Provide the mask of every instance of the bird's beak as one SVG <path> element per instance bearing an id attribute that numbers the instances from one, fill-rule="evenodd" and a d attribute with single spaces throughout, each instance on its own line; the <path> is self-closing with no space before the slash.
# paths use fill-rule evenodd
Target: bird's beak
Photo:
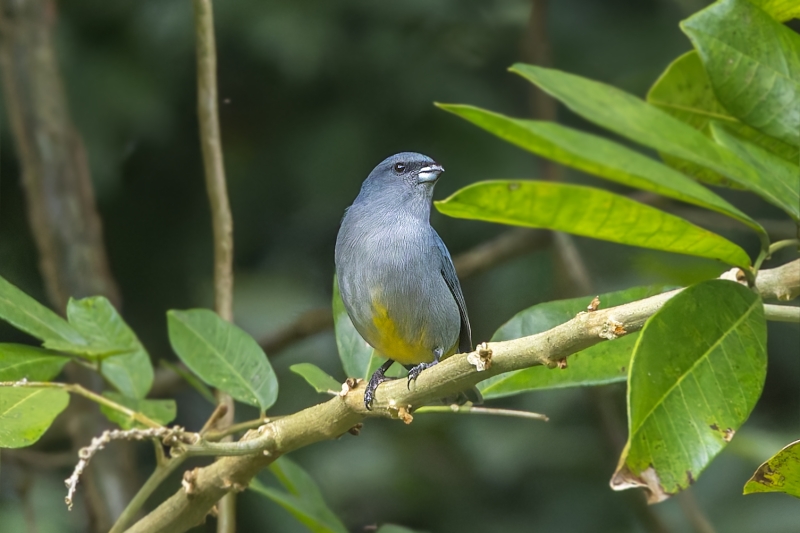
<path id="1" fill-rule="evenodd" d="M 444 168 L 440 165 L 435 163 L 434 164 L 426 166 L 420 169 L 418 176 L 418 183 L 432 183 L 437 181 L 441 173 L 444 172 Z"/>

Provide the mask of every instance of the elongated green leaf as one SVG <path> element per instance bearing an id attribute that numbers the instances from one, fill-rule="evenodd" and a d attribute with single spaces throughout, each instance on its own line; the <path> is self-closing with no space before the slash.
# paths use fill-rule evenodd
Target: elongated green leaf
<path id="1" fill-rule="evenodd" d="M 59 389 L 19 387 L 0 387 L 0 448 L 13 448 L 24 447 L 35 443 L 50 426 L 57 415 L 66 408 L 69 402 L 69 395 L 66 391 Z"/>
<path id="2" fill-rule="evenodd" d="M 757 170 L 758 182 L 754 183 L 752 189 L 758 189 L 765 198 L 769 196 L 771 203 L 780 207 L 792 217 L 795 221 L 800 222 L 800 166 L 786 161 L 754 144 L 739 139 L 717 123 L 712 123 L 711 131 L 718 142 L 730 150 Z"/>
<path id="3" fill-rule="evenodd" d="M 749 258 L 741 248 L 728 240 L 677 217 L 619 195 L 601 189 L 561 183 L 533 181 L 488 181 L 474 184 L 460 190 L 445 200 L 434 203 L 438 210 L 449 216 L 533 227 L 546 228 L 623 244 L 715 259 L 745 268 L 749 265 Z"/>
<path id="4" fill-rule="evenodd" d="M 762 195 L 762 191 L 753 188 L 753 184 L 759 181 L 756 171 L 728 150 L 714 142 L 699 131 L 655 107 L 632 95 L 611 86 L 559 71 L 531 65 L 517 64 L 511 70 L 523 76 L 562 102 L 573 111 L 587 119 L 634 141 L 662 152 L 713 170 L 738 184 Z"/>
<path id="5" fill-rule="evenodd" d="M 782 492 L 800 498 L 800 440 L 789 444 L 759 467 L 749 481 L 745 484 L 743 494 L 749 494 L 763 492 Z"/>
<path id="6" fill-rule="evenodd" d="M 648 490 L 650 501 L 659 501 L 689 486 L 722 449 L 748 417 L 761 393 L 766 373 L 766 325 L 761 299 L 748 288 L 731 281 L 712 280 L 689 287 L 668 301 L 645 324 L 632 357 L 628 385 L 629 439 L 610 484 L 616 491 L 640 486 Z"/>
<path id="7" fill-rule="evenodd" d="M 229 394 L 237 400 L 266 410 L 274 404 L 278 393 L 278 384 L 276 376 L 264 352 L 255 340 L 240 328 L 219 318 L 214 312 L 202 308 L 183 311 L 172 310 L 168 312 L 168 326 L 170 342 L 175 352 L 194 373 L 207 383 Z"/>
<path id="8" fill-rule="evenodd" d="M 681 27 L 692 41 L 702 60 L 718 99 L 730 113 L 754 128 L 794 146 L 800 146 L 800 36 L 775 20 L 767 13 L 746 0 L 722 0 L 697 13 L 681 23 Z"/>
<path id="9" fill-rule="evenodd" d="M 289 366 L 290 370 L 304 378 L 308 384 L 312 386 L 318 393 L 339 392 L 341 389 L 341 384 L 317 366 L 310 363 L 300 363 Z"/>
<path id="10" fill-rule="evenodd" d="M 711 83 L 696 51 L 691 51 L 681 56 L 671 63 L 649 91 L 647 101 L 665 112 L 711 137 L 710 122 L 713 120 L 722 122 L 738 135 L 791 162 L 797 162 L 800 157 L 800 149 L 760 132 L 741 122 L 729 113 L 718 101 L 711 87 Z M 716 172 L 691 162 L 662 153 L 663 160 L 671 166 L 704 181 L 711 183 L 740 186 L 731 182 Z"/>
<path id="11" fill-rule="evenodd" d="M 25 345 L 4 343 L 0 343 L 0 381 L 17 381 L 24 378 L 30 381 L 48 381 L 60 373 L 61 369 L 71 359 L 55 354 L 50 351 Z"/>
<path id="12" fill-rule="evenodd" d="M 333 297 L 333 310 L 336 341 L 339 354 L 345 373 L 349 377 L 364 379 L 369 379 L 374 371 L 380 366 L 385 359 L 362 338 L 353 325 L 346 311 L 339 292 L 337 280 L 334 278 Z"/>
<path id="13" fill-rule="evenodd" d="M 598 385 L 625 380 L 638 332 L 611 341 L 602 343 L 581 351 L 570 358 L 566 369 L 551 369 L 541 366 L 500 374 L 478 384 L 478 388 L 485 399 L 507 396 L 535 390 L 576 386 Z M 573 318 L 581 312 L 585 311 L 592 297 L 581 297 L 572 299 L 553 301 L 535 305 L 518 313 L 496 331 L 491 341 L 501 341 L 515 339 L 546 331 Z M 635 287 L 635 288 L 599 295 L 601 308 L 605 309 L 656 295 L 667 289 L 663 286 Z"/>
<path id="14" fill-rule="evenodd" d="M 0 318 L 6 321 L 16 328 L 41 340 L 61 340 L 76 344 L 85 344 L 86 340 L 64 320 L 52 311 L 39 303 L 0 276 Z"/>
<path id="15" fill-rule="evenodd" d="M 441 108 L 465 119 L 497 136 L 531 152 L 583 171 L 632 187 L 653 192 L 722 213 L 738 220 L 762 233 L 764 229 L 749 217 L 711 191 L 684 175 L 646 156 L 604 138 L 562 126 L 556 123 L 516 119 L 471 106 L 439 104 Z"/>
<path id="16" fill-rule="evenodd" d="M 149 391 L 153 381 L 154 374 L 149 355 L 139 341 L 135 334 L 124 321 L 110 302 L 105 297 L 97 296 L 78 300 L 70 299 L 67 308 L 68 321 L 89 342 L 89 346 L 95 347 L 101 354 L 100 373 L 123 394 L 132 398 L 143 398 Z M 63 350 L 71 353 L 68 347 L 62 346 Z M 78 345 L 76 352 L 82 350 Z M 49 343 L 49 347 L 58 346 Z"/>
<path id="17" fill-rule="evenodd" d="M 251 482 L 250 489 L 267 497 L 282 506 L 311 531 L 315 533 L 347 533 L 347 530 L 338 518 L 327 505 L 319 489 L 313 480 L 301 467 L 284 456 L 272 463 L 269 468 L 288 492 L 286 492 L 266 486 L 256 479 Z"/>
<path id="18" fill-rule="evenodd" d="M 104 391 L 103 396 L 134 411 L 144 414 L 150 419 L 163 425 L 170 423 L 175 419 L 177 409 L 175 401 L 170 399 L 164 400 L 136 399 L 125 396 L 121 394 L 108 391 Z M 136 422 L 122 413 L 105 405 L 101 405 L 100 408 L 104 415 L 111 421 L 119 425 L 122 429 L 141 428 L 146 426 Z"/>

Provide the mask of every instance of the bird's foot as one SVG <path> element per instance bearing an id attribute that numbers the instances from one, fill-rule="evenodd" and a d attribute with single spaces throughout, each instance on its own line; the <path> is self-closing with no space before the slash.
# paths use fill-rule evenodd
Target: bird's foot
<path id="1" fill-rule="evenodd" d="M 438 348 L 434 350 L 434 360 L 431 362 L 427 362 L 421 363 L 408 369 L 408 378 L 407 385 L 410 391 L 411 382 L 416 380 L 421 373 L 423 371 L 438 364 L 442 356 L 443 352 L 443 348 Z"/>
<path id="2" fill-rule="evenodd" d="M 364 402 L 367 410 L 371 410 L 372 404 L 374 400 L 377 387 L 382 383 L 394 379 L 385 376 L 385 372 L 389 369 L 393 362 L 392 360 L 387 360 L 382 366 L 373 373 L 367 385 L 364 395 Z"/>

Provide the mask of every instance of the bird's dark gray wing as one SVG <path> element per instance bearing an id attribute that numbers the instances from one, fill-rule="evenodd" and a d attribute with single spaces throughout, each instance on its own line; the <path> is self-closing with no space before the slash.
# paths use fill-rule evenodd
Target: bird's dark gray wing
<path id="1" fill-rule="evenodd" d="M 441 257 L 441 273 L 455 300 L 458 306 L 461 321 L 461 325 L 459 339 L 459 352 L 462 353 L 472 351 L 471 329 L 466 306 L 459 280 L 456 273 L 450 254 L 442 240 L 436 231 L 431 228 L 432 236 Z"/>

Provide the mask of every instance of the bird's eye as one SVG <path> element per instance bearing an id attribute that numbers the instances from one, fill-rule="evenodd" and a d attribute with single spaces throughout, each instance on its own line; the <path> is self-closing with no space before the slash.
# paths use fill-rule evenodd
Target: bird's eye
<path id="1" fill-rule="evenodd" d="M 407 168 L 405 164 L 403 163 L 396 163 L 393 167 L 394 171 L 399 174 L 405 172 L 406 168 Z"/>

